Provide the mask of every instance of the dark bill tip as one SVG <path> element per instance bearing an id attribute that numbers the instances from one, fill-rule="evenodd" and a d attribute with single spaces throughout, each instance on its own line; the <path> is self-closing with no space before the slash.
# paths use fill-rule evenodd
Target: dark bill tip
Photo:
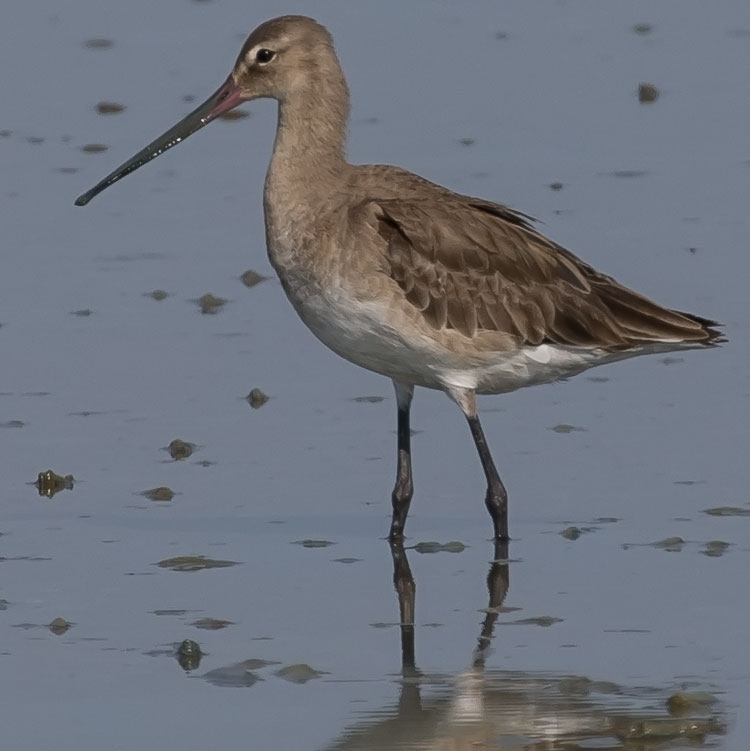
<path id="1" fill-rule="evenodd" d="M 75 200 L 74 205 L 83 206 L 106 188 L 181 142 L 190 135 L 203 127 L 220 115 L 232 109 L 245 100 L 230 75 L 221 87 L 202 104 L 171 128 L 108 175 L 93 187 Z"/>
<path id="2" fill-rule="evenodd" d="M 96 194 L 96 192 L 93 188 L 77 198 L 74 203 L 75 206 L 85 206 Z"/>

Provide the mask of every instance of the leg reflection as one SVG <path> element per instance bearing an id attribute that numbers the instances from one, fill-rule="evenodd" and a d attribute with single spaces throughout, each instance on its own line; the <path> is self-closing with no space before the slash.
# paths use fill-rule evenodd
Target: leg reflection
<path id="1" fill-rule="evenodd" d="M 415 653 L 415 601 L 416 587 L 403 544 L 400 540 L 390 540 L 390 546 L 393 563 L 393 580 L 398 599 L 400 621 L 402 676 L 412 678 L 419 675 Z M 483 621 L 471 667 L 482 669 L 489 653 L 495 625 L 497 621 L 509 589 L 508 541 L 494 540 L 494 557 L 491 563 L 487 578 L 488 594 L 489 598 L 486 615 Z"/>
<path id="2" fill-rule="evenodd" d="M 489 654 L 495 626 L 509 589 L 509 575 L 508 542 L 496 539 L 494 547 L 494 558 L 490 565 L 487 582 L 489 601 L 485 618 L 482 625 L 477 647 L 475 651 L 472 667 L 483 669 L 487 655 Z"/>
<path id="3" fill-rule="evenodd" d="M 390 546 L 393 564 L 393 581 L 398 598 L 400 623 L 401 645 L 402 686 L 399 701 L 399 715 L 413 716 L 421 711 L 420 674 L 415 663 L 415 632 L 414 628 L 415 608 L 415 583 L 401 539 L 391 539 Z"/>

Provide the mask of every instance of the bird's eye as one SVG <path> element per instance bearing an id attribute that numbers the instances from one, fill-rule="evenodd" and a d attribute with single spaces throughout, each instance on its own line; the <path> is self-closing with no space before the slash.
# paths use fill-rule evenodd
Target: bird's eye
<path id="1" fill-rule="evenodd" d="M 262 48 L 257 51 L 255 56 L 256 60 L 259 64 L 266 64 L 270 62 L 275 56 L 276 52 L 266 48 Z"/>

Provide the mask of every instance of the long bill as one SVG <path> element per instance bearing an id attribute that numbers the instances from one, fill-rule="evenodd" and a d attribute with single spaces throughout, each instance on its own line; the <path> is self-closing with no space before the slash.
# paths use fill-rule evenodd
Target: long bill
<path id="1" fill-rule="evenodd" d="M 245 100 L 240 90 L 230 75 L 218 90 L 211 95 L 208 99 L 175 125 L 108 175 L 91 189 L 77 198 L 75 202 L 75 206 L 83 206 L 106 188 L 179 143 L 206 125 L 220 115 L 234 108 Z"/>

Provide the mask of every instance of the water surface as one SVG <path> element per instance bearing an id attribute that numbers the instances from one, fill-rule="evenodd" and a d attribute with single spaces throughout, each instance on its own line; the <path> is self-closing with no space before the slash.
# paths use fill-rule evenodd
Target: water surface
<path id="1" fill-rule="evenodd" d="M 487 433 L 511 497 L 511 560 L 496 565 L 479 466 L 461 415 L 441 394 L 418 392 L 413 409 L 416 490 L 404 552 L 416 587 L 414 628 L 400 628 L 411 587 L 402 575 L 400 611 L 387 532 L 395 449 L 395 406 L 388 381 L 339 361 L 307 333 L 273 278 L 247 288 L 239 278 L 248 269 L 272 277 L 264 248 L 260 191 L 273 139 L 275 107 L 253 102 L 243 119 L 213 125 L 79 210 L 73 199 L 183 115 L 223 81 L 248 30 L 281 10 L 274 2 L 40 2 L 15 6 L 1 28 L 0 189 L 4 247 L 0 285 L 0 465 L 4 486 L 0 531 L 3 741 L 13 749 L 201 748 L 218 743 L 255 748 L 431 748 L 473 741 L 490 748 L 576 741 L 621 748 L 637 723 L 674 722 L 665 702 L 679 692 L 710 694 L 718 703 L 691 707 L 686 717 L 715 722 L 704 744 L 742 750 L 750 731 L 750 661 L 747 656 L 748 484 L 748 237 L 750 9 L 742 2 L 484 4 L 308 2 L 288 9 L 312 14 L 332 29 L 353 91 L 350 158 L 401 164 L 456 190 L 502 201 L 540 218 L 545 232 L 604 271 L 664 303 L 724 321 L 731 343 L 717 350 L 644 358 L 598 369 L 568 382 L 481 400 Z M 47 469 L 76 478 L 73 489 L 41 497 L 33 483 Z M 228 565 L 185 571 L 156 564 L 194 555 Z M 190 457 L 173 461 L 167 447 L 176 438 L 194 445 Z M 228 301 L 211 316 L 195 302 L 208 293 Z M 254 387 L 271 397 L 255 410 L 244 399 Z M 178 648 L 188 638 L 200 647 L 183 666 Z M 640 83 L 658 88 L 655 102 L 639 102 Z M 170 487 L 172 500 L 150 500 L 143 491 Z"/>

